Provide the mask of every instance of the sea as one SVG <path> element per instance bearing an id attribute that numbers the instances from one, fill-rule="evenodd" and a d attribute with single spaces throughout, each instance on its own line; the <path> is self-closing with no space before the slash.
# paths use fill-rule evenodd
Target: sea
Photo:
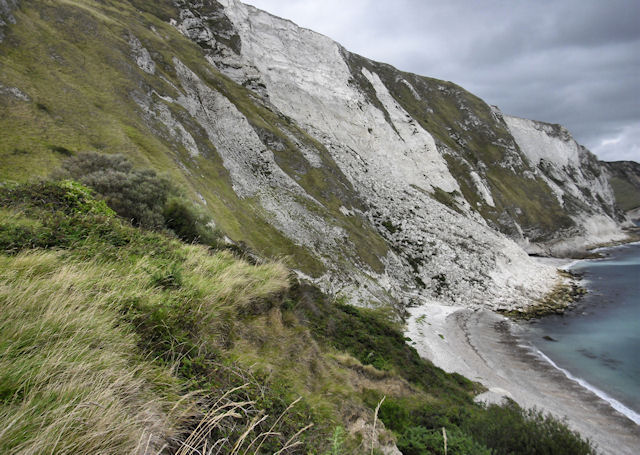
<path id="1" fill-rule="evenodd" d="M 525 331 L 527 338 L 539 355 L 570 378 L 598 395 L 640 426 L 640 242 L 597 250 L 606 257 L 601 259 L 576 261 L 568 269 L 582 275 L 581 284 L 589 291 L 574 309 L 562 315 L 549 316 L 528 324 Z"/>

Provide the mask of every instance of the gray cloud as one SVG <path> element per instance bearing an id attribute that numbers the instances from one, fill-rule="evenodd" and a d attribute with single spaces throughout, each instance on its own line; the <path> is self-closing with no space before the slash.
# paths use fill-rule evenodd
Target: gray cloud
<path id="1" fill-rule="evenodd" d="M 640 161 L 640 19 L 640 2 L 636 0 L 482 0 L 397 0 L 393 2 L 378 0 L 288 0 L 244 0 L 255 6 L 329 36 L 353 51 L 373 59 L 389 63 L 403 70 L 455 82 L 512 115 L 563 124 L 573 133 L 574 137 L 601 157 L 608 160 L 629 159 Z"/>

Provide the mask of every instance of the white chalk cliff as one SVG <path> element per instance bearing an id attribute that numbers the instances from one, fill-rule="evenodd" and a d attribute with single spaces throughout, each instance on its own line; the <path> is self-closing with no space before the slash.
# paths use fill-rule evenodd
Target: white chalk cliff
<path id="1" fill-rule="evenodd" d="M 237 83 L 251 89 L 264 105 L 287 118 L 314 140 L 315 147 L 298 146 L 295 151 L 310 169 L 324 167 L 318 148 L 337 166 L 364 205 L 356 208 L 344 202 L 341 213 L 371 224 L 391 248 L 379 260 L 385 267 L 376 270 L 363 261 L 338 222 L 322 213 L 323 204 L 297 185 L 295 177 L 281 171 L 271 152 L 274 145 L 260 139 L 229 104 L 214 101 L 222 96 L 203 89 L 196 97 L 192 87 L 200 84 L 182 63 L 176 63 L 182 76 L 186 102 L 201 106 L 191 108 L 230 170 L 236 192 L 244 197 L 258 197 L 272 224 L 296 243 L 311 250 L 323 262 L 327 272 L 315 280 L 329 291 L 344 293 L 360 303 L 392 297 L 407 303 L 421 303 L 436 299 L 464 305 L 519 306 L 540 295 L 552 280 L 553 271 L 532 261 L 521 245 L 538 252 L 621 236 L 614 209 L 613 194 L 596 161 L 563 130 L 535 122 L 504 116 L 455 85 L 410 75 L 349 53 L 329 38 L 235 0 L 215 2 L 183 2 L 175 26 L 206 49 L 210 64 Z M 557 231 L 523 217 L 527 225 L 517 216 L 527 210 L 489 178 L 491 167 L 498 167 L 511 178 L 503 183 L 510 186 L 524 180 L 556 205 L 556 212 L 563 212 Z M 416 118 L 416 107 L 432 114 L 440 107 L 430 102 L 431 91 L 448 98 L 459 119 L 432 132 L 424 118 Z M 499 160 L 487 160 L 474 148 L 473 140 L 489 142 Z M 224 131 L 236 137 L 226 140 L 213 131 L 208 118 L 225 119 Z M 226 27 L 209 27 L 212 17 L 218 26 L 223 15 L 228 20 Z M 267 166 L 270 170 L 267 184 L 264 174 L 255 171 Z M 197 110 L 211 108 L 210 116 L 197 116 Z"/>
<path id="2" fill-rule="evenodd" d="M 291 266 L 329 292 L 363 305 L 392 301 L 407 305 L 433 302 L 504 309 L 522 308 L 541 296 L 553 282 L 556 271 L 531 259 L 528 253 L 560 253 L 592 243 L 621 238 L 621 214 L 616 208 L 606 169 L 561 127 L 507 116 L 453 83 L 415 75 L 353 54 L 331 39 L 235 0 L 168 0 L 155 7 L 139 2 L 144 15 L 108 24 L 116 37 L 105 51 L 113 62 L 127 61 L 111 67 L 131 85 L 110 96 L 122 96 L 122 106 L 132 106 L 129 130 L 154 138 L 154 150 L 139 145 L 106 151 L 127 153 L 158 168 L 169 165 L 185 179 L 195 201 L 200 202 L 234 241 L 244 242 L 264 256 L 292 255 Z M 11 107 L 37 99 L 38 80 L 27 73 L 0 77 L 0 97 Z M 3 31 L 10 31 L 16 0 L 0 0 Z M 53 56 L 45 71 L 63 71 L 64 60 Z M 89 8 L 76 10 L 87 21 L 103 20 Z M 94 109 L 75 88 L 66 96 Z M 75 118 L 62 111 L 58 114 L 73 132 Z M 146 20 L 154 14 L 155 26 Z"/>

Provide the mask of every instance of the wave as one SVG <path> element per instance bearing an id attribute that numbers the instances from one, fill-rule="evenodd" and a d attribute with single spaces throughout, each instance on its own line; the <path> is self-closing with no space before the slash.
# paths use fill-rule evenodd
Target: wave
<path id="1" fill-rule="evenodd" d="M 560 371 L 569 379 L 579 384 L 579 385 L 593 393 L 600 398 L 610 404 L 611 407 L 631 420 L 638 425 L 640 425 L 640 414 L 629 408 L 617 400 L 596 387 L 592 385 L 585 380 L 577 377 L 573 375 L 568 371 L 560 367 L 540 350 L 532 346 L 527 346 L 530 348 L 541 358 L 555 368 Z"/>
<path id="2" fill-rule="evenodd" d="M 636 241 L 634 242 L 624 243 L 616 245 L 601 247 L 590 250 L 590 252 L 596 253 L 601 252 L 605 252 L 618 249 L 623 249 L 640 245 L 640 241 Z"/>

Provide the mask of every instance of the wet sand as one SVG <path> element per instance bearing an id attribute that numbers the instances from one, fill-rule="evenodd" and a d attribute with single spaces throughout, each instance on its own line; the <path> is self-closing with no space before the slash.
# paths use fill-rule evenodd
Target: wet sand
<path id="1" fill-rule="evenodd" d="M 640 453 L 640 426 L 615 410 L 608 403 L 566 376 L 538 355 L 517 337 L 518 327 L 502 316 L 488 310 L 472 310 L 464 308 L 435 305 L 412 308 L 406 335 L 414 341 L 413 345 L 422 356 L 431 360 L 438 366 L 449 372 L 457 372 L 484 385 L 489 391 L 479 396 L 479 400 L 490 402 L 500 402 L 506 395 L 524 407 L 534 407 L 566 420 L 570 427 L 594 442 L 603 454 L 636 455 Z"/>

